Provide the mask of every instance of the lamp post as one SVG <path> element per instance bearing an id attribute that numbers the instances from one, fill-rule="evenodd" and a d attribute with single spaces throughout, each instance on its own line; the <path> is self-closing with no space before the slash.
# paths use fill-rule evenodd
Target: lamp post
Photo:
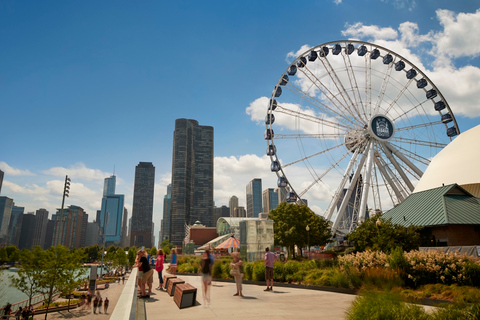
<path id="1" fill-rule="evenodd" d="M 308 255 L 308 259 L 310 259 L 310 255 L 309 240 L 309 232 L 310 228 L 308 224 L 306 227 L 307 235 L 307 241 Z"/>

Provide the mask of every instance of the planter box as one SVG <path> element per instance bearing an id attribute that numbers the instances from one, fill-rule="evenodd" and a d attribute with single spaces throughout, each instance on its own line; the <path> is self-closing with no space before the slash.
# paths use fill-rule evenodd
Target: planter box
<path id="1" fill-rule="evenodd" d="M 331 259 L 335 258 L 335 255 L 330 253 L 321 253 L 317 255 L 318 259 Z"/>
<path id="2" fill-rule="evenodd" d="M 190 307 L 195 305 L 196 299 L 197 289 L 191 285 L 187 283 L 182 283 L 184 284 L 178 284 L 175 286 L 174 301 L 180 309 L 187 307 Z"/>
<path id="3" fill-rule="evenodd" d="M 164 289 L 168 289 L 168 283 L 170 279 L 176 278 L 178 278 L 174 275 L 167 274 L 166 276 L 165 274 L 163 278 L 164 280 L 163 286 L 164 284 Z"/>
<path id="4" fill-rule="evenodd" d="M 175 292 L 175 289 L 176 285 L 185 283 L 185 281 L 179 278 L 172 278 L 174 279 L 170 279 L 169 282 L 167 291 L 170 296 L 173 296 Z"/>

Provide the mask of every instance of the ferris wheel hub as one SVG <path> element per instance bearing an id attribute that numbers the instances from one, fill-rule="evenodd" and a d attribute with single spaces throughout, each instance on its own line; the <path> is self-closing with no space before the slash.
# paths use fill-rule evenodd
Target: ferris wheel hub
<path id="1" fill-rule="evenodd" d="M 370 139 L 368 130 L 362 129 L 353 129 L 346 133 L 344 140 L 345 144 L 345 145 L 350 152 L 354 153 L 358 148 L 364 149 Z"/>
<path id="2" fill-rule="evenodd" d="M 368 129 L 370 136 L 379 141 L 387 141 L 391 139 L 394 135 L 395 131 L 392 121 L 387 117 L 378 113 L 377 115 L 373 116 L 369 123 Z"/>

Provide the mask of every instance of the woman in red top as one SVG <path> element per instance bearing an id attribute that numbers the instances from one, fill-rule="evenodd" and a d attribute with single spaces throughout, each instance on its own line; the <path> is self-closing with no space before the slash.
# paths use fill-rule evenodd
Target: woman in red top
<path id="1" fill-rule="evenodd" d="M 162 249 L 159 249 L 157 253 L 157 257 L 155 265 L 155 270 L 157 271 L 159 279 L 159 287 L 156 289 L 158 290 L 162 290 L 163 292 L 163 279 L 162 275 L 164 259 L 164 254 Z"/>

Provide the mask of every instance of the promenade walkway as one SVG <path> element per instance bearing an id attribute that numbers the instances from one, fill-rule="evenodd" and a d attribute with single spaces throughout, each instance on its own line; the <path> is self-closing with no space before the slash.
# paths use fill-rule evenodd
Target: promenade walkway
<path id="1" fill-rule="evenodd" d="M 336 320 L 345 319 L 345 313 L 356 296 L 347 294 L 287 287 L 274 287 L 273 292 L 264 292 L 265 285 L 243 285 L 243 297 L 233 296 L 236 291 L 235 282 L 212 281 L 210 304 L 204 304 L 202 296 L 201 276 L 193 276 L 177 275 L 179 277 L 197 288 L 197 305 L 189 308 L 179 309 L 171 297 L 165 292 L 155 290 L 149 299 L 144 300 L 146 315 L 146 319 L 173 319 L 177 320 L 188 319 L 203 320 L 210 319 L 247 319 L 251 320 L 278 319 L 323 319 Z M 158 277 L 154 282 L 154 286 L 158 287 Z"/>

